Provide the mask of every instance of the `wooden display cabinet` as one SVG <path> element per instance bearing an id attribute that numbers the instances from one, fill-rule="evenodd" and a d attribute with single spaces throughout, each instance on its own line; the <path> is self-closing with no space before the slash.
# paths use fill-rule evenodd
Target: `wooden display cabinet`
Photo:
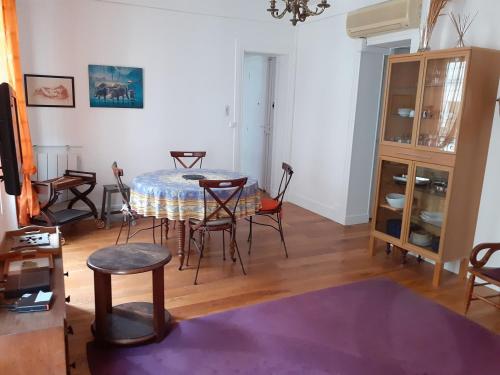
<path id="1" fill-rule="evenodd" d="M 377 186 L 374 204 L 370 249 L 372 256 L 375 251 L 375 240 L 379 239 L 398 248 L 435 262 L 433 285 L 439 286 L 444 263 L 461 260 L 460 275 L 465 277 L 469 257 L 473 244 L 492 125 L 500 71 L 500 51 L 472 47 L 392 56 L 389 59 L 378 159 Z M 387 199 L 388 194 L 400 194 L 400 198 L 390 203 Z"/>

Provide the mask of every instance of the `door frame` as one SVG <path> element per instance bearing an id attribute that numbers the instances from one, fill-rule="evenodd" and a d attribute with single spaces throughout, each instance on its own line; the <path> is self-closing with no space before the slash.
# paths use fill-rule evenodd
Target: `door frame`
<path id="1" fill-rule="evenodd" d="M 277 56 L 267 54 L 251 52 L 244 52 L 243 59 L 243 64 L 241 92 L 241 109 L 239 130 L 242 129 L 244 118 L 243 106 L 244 104 L 244 68 L 246 57 L 257 56 L 266 58 L 267 67 L 266 90 L 265 117 L 265 122 L 263 131 L 265 132 L 265 138 L 264 150 L 265 148 L 264 162 L 263 181 L 259 181 L 259 188 L 266 192 L 271 192 L 271 185 L 273 153 L 273 131 L 275 119 L 275 107 L 276 67 Z M 238 130 L 238 150 L 242 150 L 242 142 L 246 141 L 242 137 L 243 132 Z M 238 169 L 241 170 L 242 163 L 241 156 L 239 152 L 239 157 L 237 161 Z"/>
<path id="2" fill-rule="evenodd" d="M 286 161 L 290 162 L 291 154 L 291 137 L 293 125 L 293 112 L 290 107 L 292 106 L 294 100 L 295 78 L 295 61 L 287 50 L 283 51 L 275 50 L 265 50 L 243 46 L 236 39 L 235 44 L 235 75 L 234 88 L 233 117 L 230 125 L 233 130 L 233 170 L 238 171 L 240 163 L 240 129 L 242 122 L 243 89 L 244 59 L 245 54 L 258 54 L 276 58 L 276 68 L 274 86 L 275 84 L 275 94 L 274 96 L 275 108 L 273 112 L 273 127 L 272 136 L 270 141 L 271 147 L 271 165 L 269 169 L 270 177 L 268 185 L 271 189 L 267 192 L 271 195 L 277 194 L 279 183 L 281 176 L 281 161 Z"/>

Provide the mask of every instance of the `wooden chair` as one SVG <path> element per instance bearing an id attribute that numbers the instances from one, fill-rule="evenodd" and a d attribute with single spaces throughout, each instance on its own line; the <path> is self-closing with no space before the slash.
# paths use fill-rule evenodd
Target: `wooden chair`
<path id="1" fill-rule="evenodd" d="M 122 180 L 123 174 L 123 169 L 119 169 L 116 161 L 111 165 L 122 200 L 122 210 L 123 218 L 115 245 L 119 242 L 123 228 L 127 225 L 127 234 L 125 243 L 128 243 L 129 239 L 133 237 L 140 232 L 152 229 L 153 235 L 153 242 L 156 243 L 155 229 L 160 226 L 160 243 L 163 244 L 163 227 L 165 224 L 165 238 L 168 238 L 168 226 L 169 222 L 168 219 L 160 219 L 160 224 L 156 224 L 156 218 L 152 217 L 153 222 L 151 227 L 140 229 L 131 234 L 130 233 L 132 225 L 135 225 L 138 219 L 144 218 L 144 216 L 139 214 L 131 208 L 129 201 L 129 197 L 127 189 Z"/>
<path id="2" fill-rule="evenodd" d="M 193 168 L 199 161 L 199 168 L 202 168 L 203 159 L 206 155 L 206 151 L 170 151 L 170 155 L 172 156 L 174 161 L 174 165 L 177 170 L 177 161 L 184 168 L 188 169 Z M 189 164 L 182 159 L 196 159 Z"/>
<path id="3" fill-rule="evenodd" d="M 484 243 L 478 245 L 473 249 L 470 260 L 472 267 L 469 268 L 470 275 L 467 284 L 465 306 L 465 314 L 467 313 L 472 300 L 481 300 L 494 306 L 500 309 L 500 304 L 494 302 L 490 299 L 500 296 L 500 294 L 496 294 L 487 296 L 481 296 L 474 293 L 474 287 L 478 286 L 493 285 L 500 287 L 500 267 L 484 267 L 492 255 L 498 250 L 500 250 L 500 243 Z M 478 255 L 483 250 L 487 250 L 482 258 L 478 260 Z M 475 283 L 475 278 L 477 277 L 485 281 L 481 283 Z"/>
<path id="4" fill-rule="evenodd" d="M 229 233 L 232 252 L 231 254 L 233 262 L 237 262 L 233 252 L 237 253 L 243 273 L 246 274 L 236 240 L 236 212 L 243 189 L 247 181 L 247 177 L 238 179 L 226 180 L 199 180 L 199 186 L 203 188 L 204 200 L 204 220 L 194 219 L 189 219 L 189 245 L 186 265 L 188 265 L 191 251 L 191 242 L 193 242 L 197 248 L 199 253 L 199 258 L 194 283 L 196 285 L 201 262 L 203 256 L 205 245 L 205 234 L 214 231 L 221 231 L 223 239 L 223 260 L 226 260 L 225 247 L 225 232 Z M 215 208 L 208 208 L 208 200 L 210 195 L 215 201 Z M 200 234 L 199 245 L 193 237 L 196 232 Z M 211 199 L 210 206 L 214 204 Z M 231 209 L 230 205 L 234 205 Z"/>
<path id="5" fill-rule="evenodd" d="M 282 220 L 282 206 L 284 197 L 294 172 L 292 167 L 288 164 L 283 162 L 282 164 L 283 174 L 280 183 L 277 196 L 273 198 L 261 198 L 261 209 L 256 214 L 256 216 L 265 216 L 269 218 L 277 224 L 277 226 L 263 223 L 255 222 L 251 216 L 249 220 L 250 225 L 249 238 L 248 236 L 249 248 L 248 252 L 250 255 L 252 243 L 253 224 L 270 227 L 279 232 L 286 256 L 288 259 L 288 254 L 283 231 Z"/>

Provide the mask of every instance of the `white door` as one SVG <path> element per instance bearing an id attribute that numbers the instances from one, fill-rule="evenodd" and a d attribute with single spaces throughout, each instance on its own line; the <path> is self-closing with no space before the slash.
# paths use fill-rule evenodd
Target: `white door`
<path id="1" fill-rule="evenodd" d="M 270 179 L 271 140 L 272 124 L 274 105 L 273 101 L 274 95 L 274 69 L 275 59 L 268 56 L 246 54 L 244 59 L 243 82 L 242 125 L 240 135 L 240 171 L 258 179 L 259 187 L 264 190 L 269 191 Z"/>

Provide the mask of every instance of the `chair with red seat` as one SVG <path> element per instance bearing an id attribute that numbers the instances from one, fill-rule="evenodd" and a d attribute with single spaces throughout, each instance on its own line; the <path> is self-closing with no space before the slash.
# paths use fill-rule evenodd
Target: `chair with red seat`
<path id="1" fill-rule="evenodd" d="M 249 238 L 248 236 L 249 248 L 248 253 L 251 253 L 253 230 L 253 224 L 270 227 L 279 232 L 286 256 L 288 259 L 288 254 L 283 231 L 282 220 L 282 206 L 284 197 L 294 172 L 292 167 L 288 164 L 283 162 L 282 164 L 283 174 L 280 183 L 277 195 L 273 198 L 261 198 L 261 206 L 260 210 L 256 212 L 255 216 L 266 216 L 276 223 L 277 226 L 269 224 L 254 221 L 252 216 L 249 220 L 250 225 Z"/>
<path id="2" fill-rule="evenodd" d="M 171 157 L 173 158 L 175 167 L 177 170 L 177 162 L 184 168 L 189 169 L 193 168 L 199 161 L 199 168 L 202 168 L 203 159 L 206 155 L 206 151 L 170 151 Z M 183 159 L 194 159 L 194 161 L 188 163 Z"/>

